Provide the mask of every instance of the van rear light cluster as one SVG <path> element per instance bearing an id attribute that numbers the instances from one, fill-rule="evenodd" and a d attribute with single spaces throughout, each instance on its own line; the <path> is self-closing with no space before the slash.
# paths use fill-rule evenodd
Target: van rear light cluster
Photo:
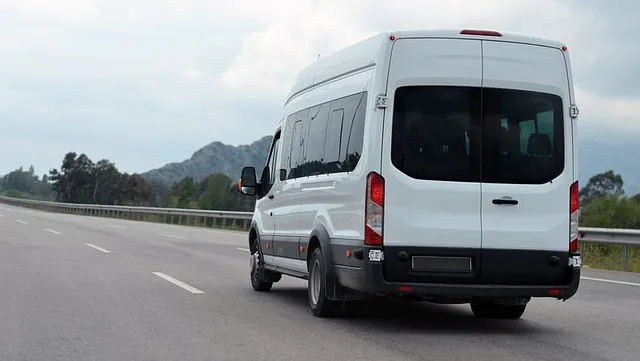
<path id="1" fill-rule="evenodd" d="M 579 189 L 578 180 L 570 186 L 570 229 L 569 250 L 572 252 L 578 252 L 578 239 L 579 235 L 578 228 L 579 198 Z"/>
<path id="2" fill-rule="evenodd" d="M 383 244 L 384 207 L 384 178 L 380 175 L 374 172 L 370 172 L 367 177 L 365 208 L 365 218 L 364 241 L 365 245 L 374 246 L 382 246 Z"/>

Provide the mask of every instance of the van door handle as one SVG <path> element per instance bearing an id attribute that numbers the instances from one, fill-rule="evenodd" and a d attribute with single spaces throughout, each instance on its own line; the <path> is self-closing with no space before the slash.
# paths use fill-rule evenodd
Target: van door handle
<path id="1" fill-rule="evenodd" d="M 272 195 L 271 193 L 268 197 L 269 199 L 273 199 L 274 197 L 273 193 Z"/>
<path id="2" fill-rule="evenodd" d="M 518 203 L 518 201 L 514 199 L 508 198 L 502 198 L 498 199 L 493 199 L 492 202 L 493 204 L 500 205 L 517 205 Z"/>

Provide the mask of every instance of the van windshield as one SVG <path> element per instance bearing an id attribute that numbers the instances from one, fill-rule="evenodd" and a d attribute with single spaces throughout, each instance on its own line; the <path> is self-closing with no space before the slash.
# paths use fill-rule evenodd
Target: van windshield
<path id="1" fill-rule="evenodd" d="M 561 98 L 553 94 L 506 89 L 446 86 L 411 86 L 398 88 L 395 94 L 392 131 L 391 158 L 393 165 L 405 174 L 415 179 L 449 181 L 530 184 L 548 183 L 564 171 L 564 127 Z"/>

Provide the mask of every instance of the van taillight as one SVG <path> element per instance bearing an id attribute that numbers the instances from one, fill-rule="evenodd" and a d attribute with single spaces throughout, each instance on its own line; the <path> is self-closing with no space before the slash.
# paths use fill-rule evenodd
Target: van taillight
<path id="1" fill-rule="evenodd" d="M 578 223 L 579 201 L 579 189 L 578 180 L 571 185 L 570 190 L 570 231 L 569 250 L 572 252 L 578 252 Z"/>
<path id="2" fill-rule="evenodd" d="M 365 218 L 364 241 L 365 245 L 374 246 L 383 246 L 383 232 L 384 216 L 383 212 L 384 202 L 384 178 L 380 175 L 374 172 L 370 172 L 367 177 L 365 208 Z"/>

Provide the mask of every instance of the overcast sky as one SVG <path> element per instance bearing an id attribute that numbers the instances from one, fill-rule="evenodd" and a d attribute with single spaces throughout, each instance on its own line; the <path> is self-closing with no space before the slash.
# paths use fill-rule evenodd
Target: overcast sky
<path id="1" fill-rule="evenodd" d="M 413 28 L 486 28 L 517 32 L 561 40 L 568 44 L 572 58 L 582 130 L 590 134 L 623 132 L 627 135 L 640 135 L 640 73 L 637 63 L 640 1 L 555 0 L 459 0 L 436 1 L 424 0 L 242 0 L 0 0 L 0 175 L 32 163 L 40 174 L 59 166 L 66 151 L 86 152 L 94 161 L 108 157 L 123 171 L 142 172 L 171 161 L 181 161 L 205 144 L 219 140 L 233 145 L 249 143 L 272 132 L 275 122 L 281 117 L 280 109 L 297 71 L 318 57 L 380 31 Z"/>

